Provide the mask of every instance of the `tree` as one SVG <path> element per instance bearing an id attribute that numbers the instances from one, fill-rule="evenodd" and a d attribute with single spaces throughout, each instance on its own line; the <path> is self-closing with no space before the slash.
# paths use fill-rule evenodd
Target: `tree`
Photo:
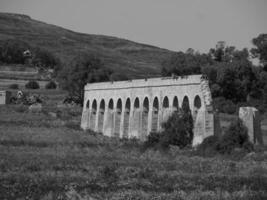
<path id="1" fill-rule="evenodd" d="M 253 45 L 257 48 L 253 48 L 252 47 L 251 52 L 254 58 L 259 58 L 260 62 L 263 66 L 267 68 L 267 34 L 261 34 L 257 37 L 252 39 L 252 41 Z"/>
<path id="2" fill-rule="evenodd" d="M 23 53 L 25 51 L 30 48 L 30 45 L 28 43 L 15 39 L 11 39 L 4 41 L 1 48 L 0 49 L 0 58 L 3 63 L 14 64 L 24 64 L 24 60 L 25 60 Z"/>
<path id="3" fill-rule="evenodd" d="M 172 55 L 170 59 L 166 60 L 162 63 L 162 75 L 165 76 L 169 76 L 173 74 L 180 76 L 194 74 L 200 74 L 201 72 L 201 67 L 207 65 L 211 64 L 213 62 L 210 56 L 205 54 L 193 53 L 195 52 L 191 49 L 190 49 L 186 52 L 188 53 L 179 52 Z"/>
<path id="4" fill-rule="evenodd" d="M 57 64 L 58 64 L 59 60 L 49 51 L 45 49 L 37 48 L 35 50 L 34 48 L 34 53 L 32 63 L 36 66 L 40 68 L 53 69 L 54 69 Z"/>
<path id="5" fill-rule="evenodd" d="M 85 84 L 110 80 L 110 76 L 112 73 L 112 71 L 106 68 L 100 59 L 93 55 L 82 54 L 72 60 L 71 63 L 60 72 L 58 77 L 61 87 L 69 92 L 69 95 L 74 97 L 77 98 L 79 103 L 81 104 L 83 103 L 83 99 L 84 89 Z"/>

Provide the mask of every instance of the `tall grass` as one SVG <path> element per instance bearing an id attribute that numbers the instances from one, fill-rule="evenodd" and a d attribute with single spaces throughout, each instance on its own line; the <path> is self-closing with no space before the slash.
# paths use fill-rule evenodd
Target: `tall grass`
<path id="1" fill-rule="evenodd" d="M 59 116 L 55 118 L 43 113 L 36 114 L 25 112 L 19 112 L 12 106 L 0 108 L 0 187 L 0 199 L 92 199 L 201 199 L 264 199 L 267 194 L 267 169 L 266 165 L 267 155 L 263 152 L 238 160 L 230 160 L 222 156 L 218 157 L 200 157 L 188 150 L 171 149 L 168 153 L 150 149 L 146 151 L 142 151 L 140 142 L 134 139 L 130 140 L 106 137 L 89 131 L 85 132 L 75 127 L 79 124 L 80 118 L 76 111 L 60 110 L 71 118 Z M 73 123 L 74 127 L 66 124 Z"/>

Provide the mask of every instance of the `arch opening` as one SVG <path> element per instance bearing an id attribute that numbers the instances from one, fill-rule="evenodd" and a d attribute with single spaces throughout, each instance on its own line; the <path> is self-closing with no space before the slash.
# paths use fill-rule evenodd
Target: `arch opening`
<path id="1" fill-rule="evenodd" d="M 137 97 L 134 102 L 134 107 L 135 109 L 140 108 L 139 98 Z"/>
<path id="2" fill-rule="evenodd" d="M 198 109 L 202 108 L 201 107 L 201 100 L 199 96 L 200 95 L 197 95 L 194 100 L 194 107 Z"/>
<path id="3" fill-rule="evenodd" d="M 108 105 L 108 110 L 106 112 L 105 127 L 104 126 L 105 131 L 104 131 L 106 135 L 110 136 L 114 136 L 114 103 L 113 99 L 110 99 Z"/>
<path id="4" fill-rule="evenodd" d="M 168 108 L 169 106 L 169 101 L 167 96 L 165 96 L 163 100 L 163 108 Z"/>
<path id="5" fill-rule="evenodd" d="M 142 116 L 141 118 L 142 113 L 140 109 L 140 102 L 138 97 L 136 97 L 134 102 L 133 119 L 131 127 L 131 136 L 134 137 L 140 138 L 141 130 L 140 132 L 141 126 L 141 120 Z"/>
<path id="6" fill-rule="evenodd" d="M 123 137 L 128 138 L 129 130 L 129 119 L 130 111 L 131 103 L 130 98 L 127 98 L 125 105 L 124 117 L 123 126 Z"/>
<path id="7" fill-rule="evenodd" d="M 148 133 L 148 122 L 149 106 L 149 101 L 147 97 L 144 100 L 143 105 L 142 120 L 141 119 L 142 123 L 142 131 L 141 131 L 142 133 L 140 137 L 141 140 L 145 140 Z"/>
<path id="8" fill-rule="evenodd" d="M 109 109 L 113 110 L 114 106 L 113 99 L 110 99 L 108 106 Z"/>
<path id="9" fill-rule="evenodd" d="M 115 120 L 115 126 L 114 131 L 115 137 L 119 137 L 120 135 L 120 123 L 121 119 L 122 105 L 122 100 L 120 99 L 118 99 L 116 107 Z"/>
<path id="10" fill-rule="evenodd" d="M 193 120 L 196 121 L 196 118 L 200 108 L 201 108 L 201 100 L 199 96 L 200 95 L 196 95 L 194 99 L 193 114 Z"/>
<path id="11" fill-rule="evenodd" d="M 178 111 L 179 105 L 177 96 L 175 96 L 173 100 L 173 110 L 174 112 Z"/>
<path id="12" fill-rule="evenodd" d="M 159 102 L 157 97 L 155 97 L 153 101 L 153 106 L 152 115 L 152 119 L 151 130 L 152 132 L 156 132 L 158 129 L 158 118 L 159 106 Z"/>
<path id="13" fill-rule="evenodd" d="M 189 100 L 187 96 L 186 95 L 183 99 L 182 106 L 182 110 L 185 112 L 191 111 L 190 110 Z"/>
<path id="14" fill-rule="evenodd" d="M 97 102 L 98 101 L 94 100 L 92 106 L 90 120 L 90 129 L 94 130 L 95 128 L 96 115 L 97 107 Z"/>
<path id="15" fill-rule="evenodd" d="M 86 104 L 86 109 L 89 109 L 90 103 L 89 99 Z"/>
<path id="16" fill-rule="evenodd" d="M 98 130 L 99 132 L 103 132 L 104 117 L 105 109 L 105 102 L 103 98 L 100 103 L 99 113 L 98 118 Z"/>

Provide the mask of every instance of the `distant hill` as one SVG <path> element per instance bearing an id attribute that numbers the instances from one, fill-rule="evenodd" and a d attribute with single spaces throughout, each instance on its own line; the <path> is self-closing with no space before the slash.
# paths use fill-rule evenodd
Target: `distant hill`
<path id="1" fill-rule="evenodd" d="M 112 69 L 116 72 L 125 73 L 134 78 L 139 77 L 159 75 L 161 68 L 161 62 L 170 56 L 173 52 L 168 50 L 152 46 L 114 37 L 79 33 L 32 19 L 28 16 L 24 15 L 7 13 L 0 13 L 0 42 L 7 39 L 19 39 L 28 43 L 32 46 L 42 47 L 50 51 L 60 58 L 64 63 L 68 63 L 75 56 L 82 52 L 92 53 L 100 57 L 104 62 L 106 66 Z"/>

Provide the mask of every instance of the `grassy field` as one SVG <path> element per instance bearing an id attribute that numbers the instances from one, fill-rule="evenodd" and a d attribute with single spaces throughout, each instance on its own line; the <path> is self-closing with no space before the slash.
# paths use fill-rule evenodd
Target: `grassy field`
<path id="1" fill-rule="evenodd" d="M 244 156 L 228 157 L 223 156 L 211 157 L 201 157 L 191 150 L 180 150 L 172 147 L 167 153 L 154 150 L 144 150 L 141 144 L 134 140 L 121 140 L 114 138 L 108 138 L 96 133 L 85 132 L 79 129 L 81 113 L 81 107 L 57 107 L 56 103 L 64 94 L 57 91 L 40 90 L 39 92 L 46 95 L 49 100 L 41 113 L 30 113 L 26 107 L 17 105 L 0 106 L 0 199 L 40 199 L 44 200 L 57 199 L 184 199 L 188 200 L 203 199 L 267 199 L 267 154 L 263 152 L 252 153 Z M 51 115 L 53 111 L 57 116 Z"/>

